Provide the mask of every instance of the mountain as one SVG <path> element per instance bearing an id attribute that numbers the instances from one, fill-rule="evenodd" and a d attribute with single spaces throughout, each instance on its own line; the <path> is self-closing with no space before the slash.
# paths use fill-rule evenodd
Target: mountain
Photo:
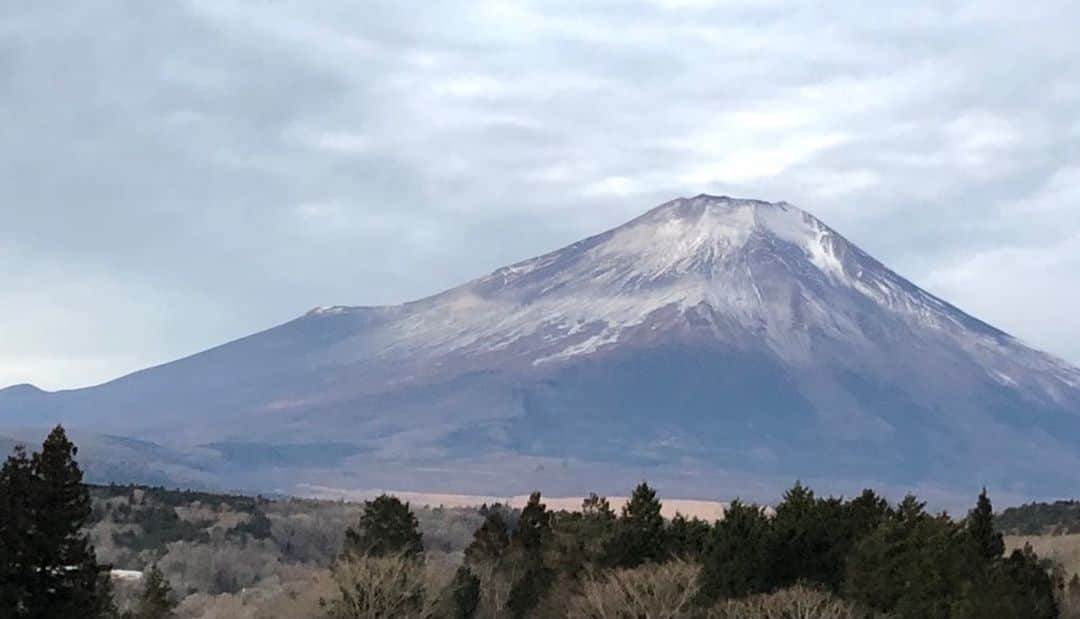
<path id="1" fill-rule="evenodd" d="M 392 307 L 322 307 L 279 327 L 91 388 L 47 394 L 25 385 L 0 391 L 0 425 L 63 423 L 216 455 L 212 469 L 230 488 L 242 484 L 286 490 L 294 484 L 515 494 L 537 486 L 552 492 L 616 491 L 643 477 L 658 481 L 668 494 L 716 497 L 767 495 L 797 477 L 848 493 L 864 485 L 967 493 L 983 484 L 1019 497 L 1055 495 L 1080 482 L 1080 371 L 957 309 L 902 278 L 817 219 L 790 204 L 703 195 L 670 201 L 615 229 L 424 299 Z"/>

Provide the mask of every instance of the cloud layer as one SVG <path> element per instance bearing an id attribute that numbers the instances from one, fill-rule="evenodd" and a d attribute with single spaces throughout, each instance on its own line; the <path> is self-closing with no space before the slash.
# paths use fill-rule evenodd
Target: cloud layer
<path id="1" fill-rule="evenodd" d="M 1080 46 L 1072 32 L 1080 14 L 1074 3 L 945 2 L 879 8 L 863 3 L 665 0 L 632 2 L 438 2 L 230 2 L 146 3 L 7 3 L 0 8 L 0 198 L 0 385 L 28 380 L 53 389 L 88 384 L 276 324 L 316 305 L 393 303 L 430 294 L 517 259 L 543 252 L 618 223 L 670 197 L 708 192 L 791 201 L 812 212 L 917 283 L 1043 349 L 1080 364 L 1080 85 Z"/>

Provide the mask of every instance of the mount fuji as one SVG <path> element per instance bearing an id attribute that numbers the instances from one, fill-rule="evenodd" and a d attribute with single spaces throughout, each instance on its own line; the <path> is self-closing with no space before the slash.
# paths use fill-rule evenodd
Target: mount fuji
<path id="1" fill-rule="evenodd" d="M 671 495 L 772 497 L 780 486 L 798 477 L 839 493 L 865 486 L 967 493 L 983 485 L 1016 497 L 1050 496 L 1073 490 L 1080 481 L 1080 370 L 1023 343 L 921 289 L 893 272 L 816 218 L 789 204 L 702 195 L 670 201 L 615 229 L 416 302 L 384 307 L 320 307 L 288 323 L 192 356 L 85 389 L 48 393 L 24 384 L 0 391 L 0 426 L 41 426 L 59 421 L 137 450 L 146 470 L 165 475 L 181 470 L 220 486 L 291 491 L 312 485 L 482 493 L 615 491 L 646 477 Z"/>

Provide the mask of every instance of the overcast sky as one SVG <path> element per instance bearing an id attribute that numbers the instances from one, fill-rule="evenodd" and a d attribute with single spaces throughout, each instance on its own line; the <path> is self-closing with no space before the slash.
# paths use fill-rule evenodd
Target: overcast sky
<path id="1" fill-rule="evenodd" d="M 635 2 L 324 2 L 304 1 L 88 2 L 0 2 L 0 385 L 29 381 L 47 388 L 82 386 L 191 353 L 287 320 L 317 305 L 394 303 L 425 296 L 502 266 L 597 233 L 673 197 L 705 192 L 792 202 L 816 215 L 907 278 L 1034 345 L 1080 364 L 1080 8 L 1075 1 L 930 2 L 893 9 L 868 8 L 878 3 L 659 0 Z"/>

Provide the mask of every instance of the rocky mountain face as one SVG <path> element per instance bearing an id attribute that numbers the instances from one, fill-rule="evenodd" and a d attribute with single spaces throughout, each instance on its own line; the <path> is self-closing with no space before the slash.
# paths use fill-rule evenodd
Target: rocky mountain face
<path id="1" fill-rule="evenodd" d="M 322 307 L 277 328 L 91 388 L 49 394 L 24 385 L 0 391 L 0 426 L 37 426 L 59 421 L 78 427 L 152 442 L 204 458 L 205 470 L 227 486 L 285 489 L 297 483 L 483 493 L 528 491 L 534 485 L 553 492 L 615 491 L 641 478 L 656 480 L 667 493 L 707 497 L 766 496 L 796 477 L 847 493 L 864 485 L 967 493 L 983 484 L 1022 498 L 1068 492 L 1080 479 L 1080 371 L 960 311 L 905 280 L 818 220 L 792 205 L 703 195 L 668 202 L 617 228 L 414 303 L 390 307 Z"/>

